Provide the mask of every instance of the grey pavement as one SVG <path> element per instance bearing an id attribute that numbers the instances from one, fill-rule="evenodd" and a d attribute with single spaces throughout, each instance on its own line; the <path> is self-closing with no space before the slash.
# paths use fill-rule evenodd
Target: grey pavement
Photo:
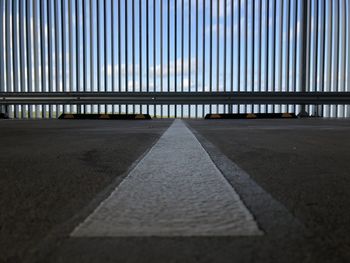
<path id="1" fill-rule="evenodd" d="M 55 232 L 55 228 L 73 217 L 92 202 L 95 197 L 99 203 L 98 195 L 108 194 L 110 185 L 116 184 L 123 178 L 124 174 L 135 161 L 156 142 L 172 121 L 115 121 L 27 120 L 0 120 L 0 127 L 0 262 L 21 262 L 30 254 L 36 252 L 39 243 L 44 242 L 45 238 Z"/>
<path id="2" fill-rule="evenodd" d="M 249 174 L 250 178 L 260 186 L 276 200 L 284 205 L 293 216 L 298 219 L 308 232 L 308 242 L 316 244 L 315 253 L 311 258 L 316 257 L 319 262 L 348 262 L 350 258 L 350 209 L 350 142 L 350 121 L 345 119 L 296 119 L 294 120 L 238 120 L 188 121 L 189 125 L 198 132 L 198 136 L 202 136 L 204 140 L 208 140 L 222 155 L 227 157 Z"/>
<path id="3" fill-rule="evenodd" d="M 72 232 L 71 237 L 107 237 L 162 236 L 169 237 L 176 236 L 244 236 L 263 235 L 253 217 L 244 205 L 235 191 L 220 172 L 196 138 L 180 119 L 174 122 L 147 154 L 112 193 L 93 213 Z"/>
<path id="4" fill-rule="evenodd" d="M 9 262 L 348 262 L 350 258 L 349 214 L 350 120 L 304 119 L 291 120 L 189 120 L 185 123 L 208 156 L 230 185 L 245 207 L 254 218 L 263 235 L 253 236 L 204 236 L 168 235 L 162 236 L 141 234 L 137 235 L 112 236 L 71 237 L 70 233 L 95 211 L 123 182 L 127 182 L 130 174 L 152 152 L 152 148 L 173 121 L 166 120 L 146 122 L 72 121 L 0 121 L 1 168 L 5 175 L 0 177 L 1 197 L 0 217 L 1 231 L 0 261 Z M 135 196 L 141 193 L 149 184 L 141 180 L 142 187 L 135 185 Z M 132 182 L 126 190 L 133 191 Z M 162 178 L 157 173 L 153 179 Z M 170 134 L 170 140 L 177 134 Z M 195 147 L 188 141 L 188 146 Z"/>

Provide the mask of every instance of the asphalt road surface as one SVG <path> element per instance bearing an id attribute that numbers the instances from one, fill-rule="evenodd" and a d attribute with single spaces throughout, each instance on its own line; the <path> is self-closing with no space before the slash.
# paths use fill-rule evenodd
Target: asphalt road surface
<path id="1" fill-rule="evenodd" d="M 309 255 L 311 262 L 350 262 L 350 256 L 350 190 L 350 120 L 304 119 L 285 120 L 262 120 L 242 121 L 238 120 L 218 121 L 194 121 L 188 122 L 201 136 L 212 143 L 217 149 L 249 174 L 251 178 L 276 200 L 285 206 L 292 216 L 299 220 L 309 233 L 306 243 L 315 244 L 315 250 Z"/>
<path id="2" fill-rule="evenodd" d="M 26 121 L 0 120 L 0 262 L 349 262 L 350 258 L 350 178 L 350 120 L 296 119 L 292 120 L 195 120 L 174 122 L 170 120 L 138 121 Z"/>
<path id="3" fill-rule="evenodd" d="M 49 120 L 41 121 L 1 120 L 0 126 L 0 262 L 22 262 L 28 255 L 37 253 L 36 248 L 40 242 L 50 247 L 45 240 L 57 227 L 70 219 L 85 207 L 89 205 L 98 194 L 103 195 L 110 185 L 118 183 L 132 164 L 137 159 L 154 144 L 172 121 L 89 121 Z"/>

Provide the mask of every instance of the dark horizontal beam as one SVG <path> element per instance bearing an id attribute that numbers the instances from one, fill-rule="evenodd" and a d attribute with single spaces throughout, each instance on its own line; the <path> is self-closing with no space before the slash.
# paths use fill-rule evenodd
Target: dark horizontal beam
<path id="1" fill-rule="evenodd" d="M 350 104 L 350 92 L 98 92 L 71 92 L 67 93 L 63 92 L 17 92 L 8 92 L 6 93 L 0 93 L 0 105 L 28 104 L 121 104 L 298 104 L 302 105 L 307 104 Z"/>

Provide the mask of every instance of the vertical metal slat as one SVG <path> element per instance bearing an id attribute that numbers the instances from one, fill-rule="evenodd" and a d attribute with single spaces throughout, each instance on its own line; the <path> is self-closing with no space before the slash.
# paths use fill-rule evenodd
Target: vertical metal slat
<path id="1" fill-rule="evenodd" d="M 170 0 L 168 0 L 167 3 L 167 55 L 168 59 L 167 64 L 168 62 L 167 69 L 168 67 L 167 72 L 167 90 L 170 91 L 170 46 L 171 48 L 170 43 Z"/>
<path id="2" fill-rule="evenodd" d="M 312 26 L 313 22 L 312 13 L 312 7 L 311 2 L 308 2 L 307 7 L 308 8 L 307 13 L 308 18 L 307 21 L 307 53 L 306 58 L 307 56 L 305 72 L 306 72 L 306 78 L 304 90 L 306 91 L 310 91 L 311 87 L 311 56 L 312 58 L 311 51 L 311 44 L 313 36 L 312 35 Z"/>
<path id="3" fill-rule="evenodd" d="M 149 0 L 146 0 L 146 89 L 148 93 L 149 91 Z"/>
<path id="4" fill-rule="evenodd" d="M 227 0 L 224 0 L 224 53 L 223 51 L 224 55 L 223 70 L 223 91 L 227 91 L 226 88 L 226 82 L 227 60 Z"/>
<path id="5" fill-rule="evenodd" d="M 347 35 L 346 30 L 347 32 L 347 26 L 350 26 L 346 24 L 346 1 L 344 0 L 342 0 L 342 9 L 341 7 L 342 12 L 341 19 L 342 17 L 341 23 L 342 33 L 341 31 L 342 39 L 342 49 L 340 50 L 344 51 L 340 55 L 342 59 L 341 68 L 341 72 L 340 70 L 341 76 L 340 78 L 341 82 L 341 86 L 339 90 L 342 91 L 346 91 L 346 65 L 347 41 L 346 37 Z"/>
<path id="6" fill-rule="evenodd" d="M 286 0 L 288 1 L 287 6 L 287 32 L 286 37 L 287 35 L 286 53 L 286 74 L 285 78 L 286 84 L 286 91 L 290 91 L 289 88 L 289 76 L 290 78 L 289 70 L 289 66 L 290 48 L 290 14 L 291 0 Z"/>
<path id="7" fill-rule="evenodd" d="M 277 11 L 277 7 L 276 0 L 273 0 L 273 40 L 272 44 L 273 44 L 272 50 L 273 54 L 272 59 L 272 91 L 275 92 L 276 90 L 276 27 L 277 17 L 276 19 Z"/>
<path id="8" fill-rule="evenodd" d="M 295 0 L 295 4 L 294 23 L 294 46 L 293 51 L 294 49 L 293 56 L 293 87 L 292 91 L 295 92 L 297 91 L 296 87 L 297 79 L 296 68 L 297 70 L 297 53 L 298 47 L 297 43 L 298 39 L 298 29 L 297 31 L 298 23 L 298 5 L 299 1 L 297 0 Z M 294 112 L 295 110 L 295 105 L 294 107 Z"/>
<path id="9" fill-rule="evenodd" d="M 135 0 L 132 0 L 132 75 L 132 83 L 133 83 L 132 87 L 132 91 L 135 92 L 135 85 L 136 81 L 135 76 Z M 114 69 L 114 66 L 113 64 L 113 68 Z M 113 72 L 115 71 L 113 70 Z M 113 4 L 113 1 L 112 2 Z M 114 58 L 114 55 L 113 56 Z"/>
<path id="10" fill-rule="evenodd" d="M 94 62 L 94 21 L 93 2 L 95 0 L 90 0 L 89 15 L 91 16 L 89 17 L 90 23 L 90 89 L 91 91 L 95 91 L 95 81 Z"/>
<path id="11" fill-rule="evenodd" d="M 192 18 L 191 14 L 192 14 L 191 8 L 192 2 L 191 4 L 191 0 L 188 0 L 189 5 L 188 17 L 189 21 L 188 44 L 188 60 L 189 65 L 188 74 L 188 90 L 190 93 L 191 89 L 191 78 L 192 74 L 191 69 L 191 54 L 192 46 L 191 42 L 192 38 L 191 34 L 192 30 Z"/>
<path id="12" fill-rule="evenodd" d="M 11 1 L 7 1 L 6 4 L 6 8 L 5 12 L 6 18 L 5 22 L 6 26 L 5 34 L 6 48 L 6 54 L 5 52 L 6 58 L 6 91 L 9 92 L 13 91 L 12 88 L 12 78 L 11 73 L 12 69 L 12 65 L 11 60 L 12 62 L 11 55 L 12 48 L 11 45 L 11 18 Z"/>
<path id="13" fill-rule="evenodd" d="M 156 42 L 156 0 L 153 0 L 153 90 L 155 93 L 156 89 L 156 47 L 157 49 Z"/>
<path id="14" fill-rule="evenodd" d="M 118 87 L 119 85 L 118 89 L 120 93 L 122 90 L 122 72 L 121 53 L 121 4 L 121 0 L 118 0 Z M 140 55 L 140 72 L 142 72 L 142 60 Z M 140 18 L 141 16 L 141 1 L 143 0 L 140 0 Z M 140 48 L 141 46 L 142 40 L 140 36 Z M 140 33 L 142 29 L 141 28 L 141 21 L 140 24 Z M 142 83 L 142 81 L 140 78 L 140 83 Z M 141 47 L 140 49 L 140 54 L 141 52 Z M 120 113 L 120 109 L 119 107 L 119 111 Z"/>
<path id="15" fill-rule="evenodd" d="M 255 89 L 255 1 L 251 1 L 252 9 L 252 42 L 251 61 L 251 91 L 254 91 Z M 252 104 L 252 110 L 254 113 L 254 107 Z"/>
<path id="16" fill-rule="evenodd" d="M 88 41 L 87 36 L 87 16 L 86 1 L 88 0 L 82 0 L 82 17 L 83 37 L 83 89 L 86 93 L 87 89 L 88 78 L 87 71 L 88 73 L 87 56 L 87 45 Z M 86 112 L 86 105 L 84 105 L 84 109 Z"/>
<path id="17" fill-rule="evenodd" d="M 234 0 L 231 0 L 231 33 L 230 31 L 231 37 L 231 51 L 230 56 L 231 61 L 230 70 L 230 89 L 231 93 L 233 90 L 234 72 L 234 23 Z M 233 108 L 231 107 L 230 107 L 231 109 Z"/>
<path id="18" fill-rule="evenodd" d="M 162 93 L 164 91 L 163 82 L 163 0 L 161 0 L 160 3 L 160 89 Z M 161 113 L 163 114 L 163 105 L 161 109 Z"/>
<path id="19" fill-rule="evenodd" d="M 181 3 L 181 92 L 185 91 L 184 90 L 184 0 L 182 0 Z"/>
<path id="20" fill-rule="evenodd" d="M 104 25 L 104 38 L 103 36 L 104 44 L 104 91 L 107 92 L 108 90 L 108 47 L 107 43 L 108 43 L 107 24 L 107 16 L 108 10 L 107 12 L 108 7 L 107 4 L 107 0 L 104 0 L 104 16 L 103 14 L 104 20 L 103 27 Z M 127 16 L 128 15 L 124 16 L 127 17 Z M 106 107 L 105 110 L 106 112 Z"/>
<path id="21" fill-rule="evenodd" d="M 317 91 L 318 89 L 318 82 L 317 84 L 318 76 L 318 70 L 317 72 L 318 66 L 318 38 L 319 32 L 318 13 L 318 0 L 314 0 L 314 48 L 313 61 L 314 67 L 313 78 L 313 82 L 314 86 L 311 89 L 311 91 Z"/>
<path id="22" fill-rule="evenodd" d="M 213 17 L 213 1 L 210 1 L 210 40 L 209 60 L 209 89 L 211 93 L 213 91 L 212 86 L 212 42 L 213 40 L 212 35 Z"/>
<path id="23" fill-rule="evenodd" d="M 325 66 L 325 62 L 326 58 L 325 59 L 326 53 L 326 0 L 321 0 L 323 4 L 322 5 L 322 13 L 321 17 L 322 17 L 321 44 L 321 57 L 320 55 L 321 72 L 320 76 L 321 82 L 321 86 L 320 91 L 322 91 L 322 93 L 325 89 L 325 70 L 326 70 Z"/>
<path id="24" fill-rule="evenodd" d="M 237 81 L 238 85 L 237 90 L 240 91 L 241 91 L 241 84 L 240 86 L 241 78 L 241 64 L 240 60 L 241 56 L 241 0 L 238 0 L 238 37 L 237 41 L 238 45 L 237 51 L 238 49 L 237 61 L 238 59 L 237 68 L 238 73 L 237 77 Z"/>
<path id="25" fill-rule="evenodd" d="M 59 49 L 59 4 L 59 0 L 55 0 L 54 3 L 54 15 L 55 21 L 54 25 L 55 37 L 55 65 L 55 73 L 56 87 L 56 91 L 61 91 L 60 88 L 60 83 L 61 85 L 60 78 L 60 67 L 62 64 L 59 60 L 59 54 L 61 53 Z M 34 34 L 34 46 L 37 38 Z M 34 47 L 34 49 L 34 55 L 36 52 Z M 35 29 L 34 33 L 36 31 Z M 34 66 L 35 68 L 37 67 L 35 66 Z M 34 58 L 36 57 L 35 55 Z"/>
<path id="26" fill-rule="evenodd" d="M 12 43 L 13 61 L 12 66 L 13 64 L 13 91 L 17 92 L 18 90 L 19 92 L 19 80 L 18 61 L 18 42 L 17 33 L 18 31 L 17 18 L 18 0 L 13 0 L 12 3 Z"/>
<path id="27" fill-rule="evenodd" d="M 261 71 L 262 65 L 262 0 L 259 0 L 259 54 L 258 71 L 258 84 L 259 82 L 258 91 L 261 92 L 262 90 L 262 78 L 261 74 L 262 70 Z M 260 111 L 260 105 L 259 107 L 259 113 Z"/>
<path id="28" fill-rule="evenodd" d="M 26 89 L 26 70 L 25 72 L 26 64 L 26 59 L 25 38 L 26 33 L 25 22 L 25 2 L 23 1 L 19 1 L 19 25 L 20 35 L 19 39 L 20 51 L 20 72 L 21 76 L 20 77 L 21 81 L 20 88 L 21 92 L 24 92 Z M 43 65 L 44 61 L 44 51 L 45 49 L 43 45 L 43 27 L 44 26 L 40 25 L 40 29 L 41 49 L 41 65 Z M 43 3 L 40 3 L 40 21 L 44 20 L 43 15 L 44 14 L 41 15 L 43 7 L 42 8 Z M 44 67 L 42 67 L 42 80 L 45 78 L 44 71 L 43 72 Z M 42 82 L 42 84 L 42 89 L 44 86 Z M 4 50 L 4 47 L 0 50 Z"/>
<path id="29" fill-rule="evenodd" d="M 216 71 L 217 69 L 216 76 L 217 80 L 216 87 L 216 91 L 219 91 L 220 73 L 220 49 L 219 51 L 220 43 L 220 1 L 217 1 L 217 19 L 216 24 L 217 22 L 217 35 L 216 58 L 217 59 L 216 66 Z"/>
<path id="30" fill-rule="evenodd" d="M 112 85 L 111 89 L 114 93 L 115 91 L 115 60 L 114 45 L 115 33 L 114 24 L 115 18 L 114 13 L 115 5 L 115 1 L 111 1 L 111 24 L 110 22 L 111 30 L 111 85 Z M 134 17 L 134 0 L 132 1 L 133 11 L 133 15 Z M 133 31 L 134 29 L 134 22 L 135 18 L 133 17 Z M 112 105 L 112 110 L 114 114 L 114 105 Z M 134 38 L 133 41 L 134 43 Z"/>
<path id="31" fill-rule="evenodd" d="M 27 82 L 28 87 L 28 91 L 32 92 L 33 90 L 32 83 L 33 79 L 32 72 L 32 46 L 31 41 L 32 36 L 31 31 L 31 1 L 29 1 L 27 0 L 26 5 L 26 30 L 27 52 L 27 78 L 28 84 Z M 51 42 L 52 41 L 49 41 L 48 40 L 50 46 Z M 50 36 L 48 33 L 48 37 L 50 39 L 49 35 Z M 50 71 L 50 66 L 49 69 Z"/>
<path id="32" fill-rule="evenodd" d="M 196 45 L 195 43 L 196 47 L 196 67 L 195 84 L 195 89 L 197 93 L 198 91 L 198 58 L 199 60 L 198 51 L 199 53 L 198 48 L 199 30 L 198 22 L 199 17 L 198 8 L 198 0 L 196 0 Z M 197 110 L 197 104 L 196 107 L 196 118 L 198 117 Z"/>
<path id="33" fill-rule="evenodd" d="M 346 47 L 347 53 L 346 55 L 347 59 L 347 68 L 346 72 L 347 76 L 346 87 L 346 91 L 350 91 L 350 23 L 350 5 L 349 1 L 346 1 L 347 7 L 346 6 L 346 11 L 347 23 L 346 21 L 347 29 L 347 49 Z M 347 113 L 347 117 L 350 117 L 350 105 L 347 105 L 348 112 Z"/>
<path id="34" fill-rule="evenodd" d="M 79 13 L 79 9 L 80 3 L 79 5 L 79 0 L 76 0 L 75 13 L 76 25 L 75 29 L 76 27 L 76 90 L 79 91 L 80 91 L 80 24 L 79 19 L 80 15 Z"/>
<path id="35" fill-rule="evenodd" d="M 266 71 L 265 80 L 265 91 L 269 91 L 269 54 L 269 14 L 270 12 L 269 7 L 270 9 L 269 2 L 271 0 L 266 0 L 266 37 L 266 58 L 265 73 Z"/>
<path id="36" fill-rule="evenodd" d="M 62 45 L 62 91 L 65 92 L 67 91 L 66 80 L 66 30 L 66 2 L 65 0 L 61 0 L 61 17 L 62 29 L 61 33 Z M 64 110 L 64 105 L 63 108 Z"/>
<path id="37" fill-rule="evenodd" d="M 203 38 L 202 59 L 202 87 L 203 93 L 205 90 L 205 48 L 205 29 L 205 18 L 206 4 L 206 0 L 203 0 L 203 12 L 202 16 L 203 22 Z"/>
<path id="38" fill-rule="evenodd" d="M 334 53 L 333 60 L 333 80 L 332 91 L 337 92 L 338 90 L 339 85 L 338 81 L 339 59 L 339 13 L 339 0 L 335 0 L 334 3 L 335 3 L 333 11 L 335 20 L 333 25 L 334 27 L 333 35 L 334 33 L 333 40 L 334 43 L 333 48 Z"/>
<path id="39" fill-rule="evenodd" d="M 174 0 L 174 84 L 175 92 L 177 92 L 177 0 Z"/>
<path id="40" fill-rule="evenodd" d="M 125 90 L 128 91 L 128 76 L 129 72 L 128 67 L 128 26 L 129 28 L 128 19 L 128 0 L 125 0 L 125 35 Z"/>
<path id="41" fill-rule="evenodd" d="M 245 33 L 245 50 L 244 61 L 245 59 L 244 66 L 244 91 L 247 91 L 248 85 L 248 0 L 245 0 L 245 23 L 244 27 Z M 247 109 L 245 104 L 245 114 Z"/>
<path id="42" fill-rule="evenodd" d="M 5 6 L 5 2 L 6 1 L 2 0 L 0 2 L 0 35 L 3 36 L 0 40 L 0 91 L 3 92 L 5 91 L 5 68 L 4 66 L 5 62 L 4 58 L 5 58 L 4 54 L 5 50 L 4 45 L 4 39 L 5 34 L 4 29 L 4 22 L 5 12 L 4 14 Z"/>
<path id="43" fill-rule="evenodd" d="M 74 82 L 73 73 L 73 68 L 74 64 L 73 59 L 73 1 L 70 1 L 68 0 L 68 4 L 69 20 L 69 27 L 68 25 L 69 33 L 69 52 L 70 56 L 69 57 L 69 91 L 73 91 L 73 87 L 74 85 L 73 80 Z"/>
<path id="44" fill-rule="evenodd" d="M 100 92 L 101 90 L 101 79 L 100 72 L 101 68 L 100 49 L 100 42 L 101 38 L 100 31 L 100 2 L 101 1 L 97 0 L 96 5 L 96 16 L 97 34 L 97 39 L 96 37 L 97 45 L 96 55 L 97 57 L 97 69 L 96 67 L 97 75 L 97 91 Z M 100 111 L 100 106 L 98 103 L 98 114 Z"/>

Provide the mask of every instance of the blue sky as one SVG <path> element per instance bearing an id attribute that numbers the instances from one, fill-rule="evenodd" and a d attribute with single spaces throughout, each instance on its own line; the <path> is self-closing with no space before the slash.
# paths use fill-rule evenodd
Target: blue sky
<path id="1" fill-rule="evenodd" d="M 175 58 L 175 0 L 170 0 L 170 74 L 168 74 L 168 44 L 167 39 L 168 1 L 163 1 L 163 89 L 173 91 L 175 83 L 175 62 L 177 62 L 177 87 L 179 91 L 182 87 L 182 67 L 181 60 L 184 59 L 184 91 L 195 90 L 196 56 L 195 36 L 196 32 L 196 15 L 195 11 L 196 1 L 183 0 L 177 0 L 177 54 Z M 266 87 L 266 17 L 267 0 L 262 0 L 262 41 L 260 47 L 259 38 L 259 1 L 248 1 L 248 17 L 245 17 L 246 1 L 241 0 L 241 57 L 240 68 L 242 77 L 240 85 L 242 91 L 246 81 L 244 77 L 246 48 L 248 57 L 247 90 L 252 90 L 251 79 L 252 75 L 252 54 L 253 32 L 255 45 L 254 52 L 254 67 L 255 89 L 258 89 L 259 53 L 262 49 L 261 72 L 261 90 L 272 90 L 272 56 L 269 55 L 269 81 L 270 85 Z M 212 90 L 224 90 L 224 8 L 225 0 L 220 0 L 219 16 L 217 16 L 218 1 L 213 1 L 212 48 Z M 227 23 L 226 90 L 231 90 L 231 85 L 234 91 L 238 89 L 238 2 L 227 0 Z M 198 53 L 198 90 L 209 90 L 210 76 L 209 68 L 210 62 L 210 1 L 206 1 L 205 19 L 205 27 L 203 28 L 203 1 L 198 1 L 199 12 L 198 21 L 199 38 Z M 154 0 L 149 0 L 149 61 L 150 91 L 154 90 L 154 68 L 156 68 L 155 90 L 160 91 L 160 70 L 161 64 L 160 55 L 160 0 L 156 0 L 154 9 Z M 111 19 L 111 1 L 107 0 L 107 67 L 108 77 L 107 90 L 112 90 L 112 71 L 115 75 L 114 87 L 118 91 L 118 5 L 116 0 L 114 7 L 114 20 Z M 300 50 L 295 47 L 295 23 L 296 1 L 291 0 L 290 37 L 290 90 L 294 85 L 293 79 L 298 70 L 294 71 L 292 58 L 297 50 L 297 61 L 299 61 Z M 139 0 L 135 4 L 135 71 L 136 77 L 135 86 L 136 90 L 140 90 L 139 59 Z M 132 18 L 131 1 L 128 1 L 128 80 L 128 89 L 132 90 L 133 85 L 132 78 Z M 146 90 L 146 1 L 142 1 L 142 73 L 143 90 Z M 121 90 L 126 90 L 125 75 L 125 1 L 121 1 L 121 53 L 122 83 Z M 103 1 L 100 1 L 100 33 L 101 70 L 102 76 L 104 71 L 104 44 Z M 281 43 L 277 40 L 275 44 L 276 56 L 276 89 L 286 90 L 286 82 L 279 83 L 278 70 L 281 53 Z M 272 54 L 273 46 L 273 20 L 272 15 L 274 6 L 270 4 L 268 25 L 269 37 L 269 54 Z M 280 39 L 280 29 L 281 1 L 277 1 L 276 12 L 276 39 Z M 286 4 L 283 9 L 284 17 L 282 34 L 283 38 L 282 46 L 286 47 L 287 41 Z M 114 25 L 114 55 L 115 63 L 113 72 L 111 51 L 112 45 L 112 21 Z M 156 44 L 153 43 L 153 13 L 156 9 Z M 282 79 L 286 80 L 286 51 L 284 47 L 282 61 L 284 66 Z M 184 15 L 184 54 L 181 48 L 182 39 L 181 22 L 182 15 Z M 97 68 L 96 38 L 93 44 L 94 52 L 94 76 Z M 255 2 L 255 32 L 252 31 L 252 6 Z M 203 31 L 205 29 L 205 70 L 203 71 Z M 248 34 L 247 43 L 245 41 L 245 22 L 248 18 Z M 90 45 L 84 41 L 87 53 L 87 60 L 89 63 Z M 191 31 L 189 35 L 189 7 L 191 3 Z M 231 26 L 234 28 L 233 49 L 231 49 Z M 233 84 L 231 84 L 231 57 L 233 57 Z M 92 15 L 95 25 L 96 19 L 96 6 Z M 300 18 L 300 3 L 297 7 L 298 21 Z M 101 78 L 101 88 L 105 89 L 104 78 Z M 232 22 L 231 4 L 234 5 L 234 13 Z M 156 60 L 153 59 L 154 46 L 156 46 Z M 219 65 L 219 85 L 217 79 L 217 65 Z M 87 39 L 89 39 L 89 26 L 87 26 Z M 219 31 L 219 46 L 217 46 L 217 35 Z M 189 49 L 189 36 L 191 37 L 191 49 Z M 95 26 L 93 35 L 97 36 L 97 31 Z M 203 82 L 203 72 L 205 72 L 205 86 Z M 95 77 L 94 89 L 97 87 L 97 81 Z M 182 3 L 184 3 L 184 14 L 182 14 Z M 80 54 L 81 66 L 83 60 L 81 52 Z M 219 50 L 219 64 L 218 63 L 217 50 Z M 83 47 L 83 41 L 81 41 L 80 51 Z M 170 76 L 170 88 L 167 80 Z M 80 14 L 82 11 L 82 6 L 80 2 Z M 216 30 L 218 22 L 220 30 Z M 73 13 L 76 8 L 73 4 Z M 83 29 L 81 20 L 80 29 Z M 188 71 L 191 64 L 191 72 Z M 82 30 L 80 36 L 82 40 Z"/>

